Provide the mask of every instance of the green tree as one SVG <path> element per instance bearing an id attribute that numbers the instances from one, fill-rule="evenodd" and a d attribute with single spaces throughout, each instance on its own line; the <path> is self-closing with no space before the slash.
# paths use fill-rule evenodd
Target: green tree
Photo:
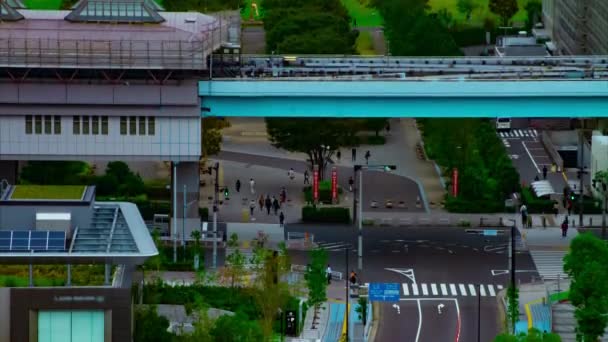
<path id="1" fill-rule="evenodd" d="M 605 242 L 589 233 L 580 234 L 571 242 L 570 251 L 564 258 L 564 269 L 572 279 L 569 292 L 569 299 L 576 308 L 575 315 L 577 322 L 576 332 L 578 341 L 595 341 L 603 335 L 608 321 L 608 271 L 605 267 L 608 263 L 608 247 Z"/>
<path id="2" fill-rule="evenodd" d="M 310 263 L 305 275 L 309 292 L 308 300 L 309 306 L 314 306 L 316 309 L 322 303 L 326 301 L 327 278 L 326 274 L 327 260 L 328 259 L 327 252 L 323 249 L 318 248 L 311 250 L 309 255 Z"/>
<path id="3" fill-rule="evenodd" d="M 491 12 L 497 15 L 501 18 L 503 26 L 508 26 L 510 19 L 517 13 L 519 9 L 518 7 L 517 0 L 490 0 L 488 4 L 489 8 Z"/>
<path id="4" fill-rule="evenodd" d="M 20 173 L 20 179 L 21 183 L 43 185 L 74 185 L 85 184 L 84 177 L 90 174 L 91 170 L 88 164 L 80 161 L 29 161 Z"/>
<path id="5" fill-rule="evenodd" d="M 144 193 L 145 189 L 144 182 L 138 174 L 134 174 L 126 163 L 121 161 L 114 161 L 107 164 L 105 174 L 97 179 L 97 194 L 105 196 L 135 196 Z"/>
<path id="6" fill-rule="evenodd" d="M 336 150 L 342 147 L 351 146 L 356 142 L 356 133 L 360 131 L 360 123 L 356 121 L 343 119 L 328 119 L 324 118 L 314 119 L 298 119 L 266 118 L 266 124 L 268 135 L 273 146 L 292 152 L 302 152 L 307 154 L 312 167 L 318 166 L 320 178 L 323 178 L 325 169 L 329 158 L 333 155 Z"/>
<path id="7" fill-rule="evenodd" d="M 233 249 L 231 253 L 226 256 L 226 264 L 223 271 L 223 276 L 229 279 L 231 287 L 234 288 L 236 283 L 240 284 L 240 280 L 243 273 L 244 275 L 246 258 L 244 254 L 240 251 L 239 247 L 238 236 L 236 233 L 232 233 L 227 243 L 228 247 Z"/>
<path id="8" fill-rule="evenodd" d="M 368 118 L 363 120 L 363 129 L 367 130 L 374 131 L 375 135 L 375 136 L 379 136 L 380 131 L 381 131 L 386 128 L 386 127 L 388 123 L 388 119 L 386 118 Z"/>
<path id="9" fill-rule="evenodd" d="M 356 309 L 356 313 L 357 311 L 360 320 L 362 320 L 364 326 L 366 324 L 367 320 L 368 307 L 368 303 L 367 298 L 361 296 L 358 300 L 358 306 Z"/>
<path id="10" fill-rule="evenodd" d="M 246 316 L 240 312 L 237 312 L 236 315 L 222 315 L 216 320 L 211 332 L 211 336 L 213 337 L 213 341 L 220 342 L 256 342 L 265 340 L 262 331 L 262 330 L 258 322 L 251 320 Z M 201 341 L 212 341 L 210 340 L 198 340 Z"/>
<path id="11" fill-rule="evenodd" d="M 167 331 L 170 322 L 164 317 L 160 316 L 157 314 L 155 305 L 148 305 L 144 307 L 140 307 L 135 310 L 135 317 L 134 315 L 135 325 L 133 335 L 133 340 L 136 342 L 161 342 L 170 341 L 173 335 Z"/>
<path id="12" fill-rule="evenodd" d="M 516 287 L 510 286 L 507 290 L 507 299 L 508 307 L 507 314 L 511 327 L 514 332 L 515 326 L 519 318 L 519 291 Z"/>
<path id="13" fill-rule="evenodd" d="M 467 22 L 471 19 L 472 12 L 476 9 L 478 3 L 473 0 L 458 0 L 457 3 L 457 7 L 458 11 L 464 15 L 465 15 Z"/>
<path id="14" fill-rule="evenodd" d="M 527 15 L 526 27 L 530 30 L 536 23 L 541 20 L 542 14 L 542 2 L 535 0 L 529 0 L 524 7 L 526 11 Z"/>
<path id="15" fill-rule="evenodd" d="M 215 155 L 219 152 L 221 148 L 222 136 L 221 129 L 231 126 L 228 121 L 224 119 L 212 117 L 205 117 L 201 122 L 202 141 L 201 145 L 202 149 L 201 153 L 203 158 L 206 158 L 210 156 Z"/>

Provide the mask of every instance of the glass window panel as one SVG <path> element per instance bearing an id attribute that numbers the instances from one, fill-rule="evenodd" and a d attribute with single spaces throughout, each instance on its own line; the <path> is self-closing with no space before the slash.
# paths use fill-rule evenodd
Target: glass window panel
<path id="1" fill-rule="evenodd" d="M 104 342 L 104 320 L 105 316 L 103 311 L 72 311 L 72 341 L 93 342 Z"/>
<path id="2" fill-rule="evenodd" d="M 75 135 L 79 135 L 80 133 L 80 116 L 74 116 L 73 119 L 73 134 Z"/>
<path id="3" fill-rule="evenodd" d="M 139 125 L 139 135 L 145 135 L 146 129 L 146 118 L 144 117 L 138 117 Z"/>
<path id="4" fill-rule="evenodd" d="M 27 239 L 17 239 L 13 238 L 12 243 L 12 250 L 27 250 L 28 248 L 28 244 L 29 240 Z"/>
<path id="5" fill-rule="evenodd" d="M 61 134 L 61 117 L 59 116 L 54 116 L 54 134 L 58 135 Z"/>
<path id="6" fill-rule="evenodd" d="M 148 117 L 148 135 L 155 135 L 155 117 Z"/>
<path id="7" fill-rule="evenodd" d="M 127 117 L 123 116 L 121 116 L 120 119 L 120 134 L 122 135 L 126 135 L 127 133 Z"/>
<path id="8" fill-rule="evenodd" d="M 77 340 L 72 339 L 72 313 L 69 311 L 44 311 L 40 310 L 38 316 L 38 334 L 39 342 L 55 342 L 57 341 L 74 342 Z"/>
<path id="9" fill-rule="evenodd" d="M 31 115 L 27 115 L 25 119 L 25 130 L 26 134 L 32 134 L 33 132 L 33 118 Z"/>
<path id="10" fill-rule="evenodd" d="M 52 117 L 50 116 L 44 116 L 44 133 L 47 134 L 52 134 Z"/>
<path id="11" fill-rule="evenodd" d="M 38 134 L 42 134 L 42 116 L 38 115 L 36 116 L 35 117 L 35 133 Z"/>
<path id="12" fill-rule="evenodd" d="M 92 119 L 92 134 L 94 135 L 98 135 L 99 133 L 99 116 L 93 116 Z"/>
<path id="13" fill-rule="evenodd" d="M 47 231 L 32 231 L 30 235 L 31 238 L 34 239 L 47 239 L 48 233 Z"/>
<path id="14" fill-rule="evenodd" d="M 65 232 L 51 231 L 49 233 L 49 238 L 52 239 L 65 239 Z"/>
<path id="15" fill-rule="evenodd" d="M 29 231 L 14 231 L 13 234 L 13 239 L 29 239 Z"/>
<path id="16" fill-rule="evenodd" d="M 4 250 L 8 250 L 10 247 L 10 239 L 0 239 L 0 249 Z"/>
<path id="17" fill-rule="evenodd" d="M 45 239 L 31 239 L 30 242 L 30 249 L 37 250 L 46 250 L 47 246 L 47 240 Z"/>
<path id="18" fill-rule="evenodd" d="M 10 239 L 11 237 L 11 232 L 9 231 L 0 231 L 0 239 Z"/>
<path id="19" fill-rule="evenodd" d="M 136 135 L 137 131 L 136 122 L 136 117 L 132 116 L 129 119 L 129 134 L 132 135 Z"/>
<path id="20" fill-rule="evenodd" d="M 104 135 L 108 135 L 108 116 L 102 116 L 101 119 L 101 134 Z"/>
<path id="21" fill-rule="evenodd" d="M 82 119 L 82 134 L 84 135 L 88 135 L 90 131 L 90 124 L 89 117 L 87 116 L 83 116 Z"/>

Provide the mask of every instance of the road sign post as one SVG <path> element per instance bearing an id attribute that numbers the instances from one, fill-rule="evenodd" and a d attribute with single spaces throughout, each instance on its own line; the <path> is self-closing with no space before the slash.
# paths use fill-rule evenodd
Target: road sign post
<path id="1" fill-rule="evenodd" d="M 319 197 L 319 169 L 317 165 L 315 165 L 313 169 L 313 183 L 312 187 L 313 203 L 317 204 Z"/>
<path id="2" fill-rule="evenodd" d="M 335 167 L 332 168 L 331 177 L 331 189 L 332 203 L 336 203 L 338 202 L 337 199 L 338 192 L 337 187 L 338 176 L 337 175 L 337 168 Z"/>
<path id="3" fill-rule="evenodd" d="M 398 283 L 369 283 L 369 291 L 368 293 L 370 302 L 374 301 L 385 302 L 399 302 L 400 298 L 400 287 Z"/>

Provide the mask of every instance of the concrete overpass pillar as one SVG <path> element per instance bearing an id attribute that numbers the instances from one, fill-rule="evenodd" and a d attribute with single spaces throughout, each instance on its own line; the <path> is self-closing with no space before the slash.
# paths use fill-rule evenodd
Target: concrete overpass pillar
<path id="1" fill-rule="evenodd" d="M 176 212 L 178 245 L 181 241 L 182 235 L 187 239 L 191 236 L 191 230 L 200 228 L 199 204 L 200 192 L 200 183 L 199 162 L 179 162 L 177 165 L 177 181 L 176 188 L 177 192 L 176 201 Z M 174 184 L 173 179 L 173 169 L 172 167 L 171 192 L 173 201 Z M 184 188 L 185 190 L 185 208 L 184 205 Z"/>

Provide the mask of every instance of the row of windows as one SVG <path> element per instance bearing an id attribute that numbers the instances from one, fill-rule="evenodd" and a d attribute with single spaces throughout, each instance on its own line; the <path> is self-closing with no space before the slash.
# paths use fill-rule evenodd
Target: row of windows
<path id="1" fill-rule="evenodd" d="M 127 131 L 129 135 L 137 135 L 139 132 L 139 135 L 155 135 L 155 117 L 138 117 L 132 116 L 128 117 L 124 116 L 120 116 L 120 135 L 127 135 Z"/>
<path id="2" fill-rule="evenodd" d="M 25 130 L 26 134 L 61 134 L 61 116 L 53 116 L 45 115 L 47 116 L 37 115 L 35 116 L 29 115 L 25 117 Z"/>
<path id="3" fill-rule="evenodd" d="M 73 116 L 73 135 L 88 135 L 90 134 L 95 135 L 108 135 L 108 116 Z"/>

